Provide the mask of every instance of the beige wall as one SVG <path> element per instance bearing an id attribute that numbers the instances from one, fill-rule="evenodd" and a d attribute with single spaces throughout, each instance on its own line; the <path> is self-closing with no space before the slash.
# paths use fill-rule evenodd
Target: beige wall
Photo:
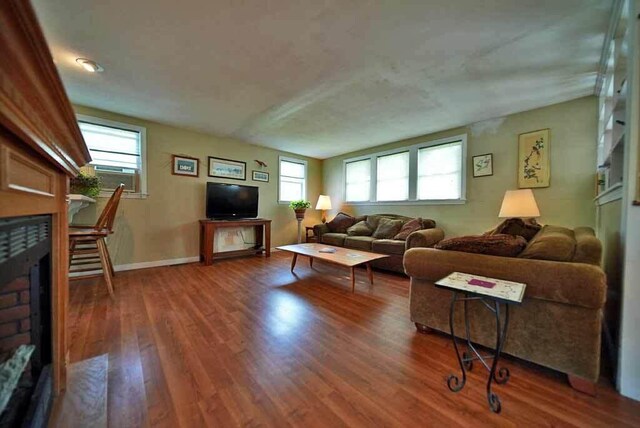
<path id="1" fill-rule="evenodd" d="M 198 256 L 199 243 L 198 220 L 205 217 L 205 182 L 212 181 L 240 184 L 235 180 L 214 179 L 207 176 L 207 156 L 214 156 L 245 161 L 247 165 L 247 181 L 240 183 L 260 187 L 259 216 L 272 219 L 272 246 L 296 242 L 297 226 L 293 212 L 285 205 L 277 204 L 278 155 L 286 155 L 308 160 L 308 176 L 307 199 L 315 203 L 321 189 L 322 171 L 321 161 L 253 145 L 229 138 L 223 138 L 80 106 L 75 106 L 77 113 L 123 122 L 145 127 L 147 131 L 147 165 L 148 199 L 122 199 L 115 226 L 115 232 L 108 244 L 116 265 L 184 258 Z M 200 159 L 200 178 L 176 176 L 171 174 L 171 154 L 182 154 Z M 82 210 L 74 219 L 74 223 L 93 223 L 107 199 L 100 199 L 97 205 Z M 258 169 L 254 159 L 262 160 L 269 166 L 264 170 L 270 173 L 270 183 L 251 181 L 251 170 Z M 312 209 L 307 211 L 304 224 L 313 225 L 319 221 L 320 213 Z"/>
<path id="2" fill-rule="evenodd" d="M 388 212 L 434 219 L 444 229 L 447 236 L 455 236 L 479 233 L 489 229 L 499 222 L 497 215 L 505 190 L 517 188 L 516 170 L 519 134 L 550 127 L 551 159 L 551 187 L 533 190 L 541 212 L 540 222 L 571 227 L 580 225 L 595 226 L 594 192 L 596 123 L 596 97 L 590 96 L 575 100 L 472 125 L 393 143 L 328 159 L 323 162 L 324 191 L 331 196 L 335 208 L 333 215 L 340 210 L 360 214 Z M 343 201 L 343 160 L 351 157 L 455 135 L 468 134 L 467 161 L 467 203 L 460 205 L 394 205 L 390 206 L 360 205 L 345 205 Z M 472 178 L 471 156 L 493 152 L 494 176 Z"/>

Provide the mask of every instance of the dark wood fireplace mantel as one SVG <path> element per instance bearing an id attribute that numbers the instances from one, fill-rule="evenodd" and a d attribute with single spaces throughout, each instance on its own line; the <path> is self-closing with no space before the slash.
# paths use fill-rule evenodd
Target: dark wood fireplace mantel
<path id="1" fill-rule="evenodd" d="M 72 107 L 68 99 L 33 9 L 28 0 L 2 0 L 0 4 L 0 89 L 0 218 L 40 215 L 50 215 L 51 221 L 51 312 L 53 389 L 55 394 L 64 389 L 66 381 L 67 337 L 66 330 L 68 298 L 68 229 L 66 196 L 68 192 L 69 178 L 77 174 L 80 167 L 91 160 L 77 124 Z"/>

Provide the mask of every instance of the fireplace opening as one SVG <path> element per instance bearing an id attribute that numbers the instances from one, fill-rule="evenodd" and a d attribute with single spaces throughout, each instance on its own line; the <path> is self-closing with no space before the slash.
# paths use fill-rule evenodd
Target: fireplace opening
<path id="1" fill-rule="evenodd" d="M 0 219 L 0 427 L 37 427 L 46 426 L 52 402 L 52 382 L 50 365 L 52 360 L 51 263 L 51 215 Z"/>

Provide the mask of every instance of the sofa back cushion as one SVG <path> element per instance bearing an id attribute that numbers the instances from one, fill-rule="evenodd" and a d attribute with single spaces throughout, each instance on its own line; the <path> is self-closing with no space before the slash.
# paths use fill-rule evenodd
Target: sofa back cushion
<path id="1" fill-rule="evenodd" d="M 377 228 L 375 230 L 372 236 L 377 239 L 391 239 L 398 234 L 404 223 L 404 220 L 395 220 L 385 217 L 381 217 L 378 222 Z"/>
<path id="2" fill-rule="evenodd" d="M 355 223 L 355 218 L 343 212 L 339 212 L 334 219 L 326 223 L 330 231 L 334 233 L 347 233 L 347 229 Z"/>
<path id="3" fill-rule="evenodd" d="M 545 225 L 529 242 L 526 248 L 520 253 L 519 258 L 546 260 L 568 262 L 573 260 L 576 248 L 576 242 L 573 230 L 559 226 Z"/>
<path id="4" fill-rule="evenodd" d="M 592 264 L 599 266 L 601 262 L 602 252 L 602 246 L 600 240 L 596 238 L 594 230 L 589 227 L 579 227 L 574 229 L 574 233 L 576 242 L 576 250 L 573 258 L 573 262 Z"/>
<path id="5" fill-rule="evenodd" d="M 526 240 L 521 236 L 502 234 L 497 234 L 486 236 L 465 236 L 447 239 L 441 241 L 434 246 L 436 249 L 474 253 L 508 257 L 513 257 L 518 255 L 527 245 Z"/>
<path id="6" fill-rule="evenodd" d="M 361 220 L 363 221 L 358 222 L 351 226 L 347 230 L 347 234 L 350 236 L 372 236 L 373 231 L 367 224 L 365 220 Z"/>
<path id="7" fill-rule="evenodd" d="M 409 235 L 414 232 L 423 228 L 422 218 L 416 218 L 406 222 L 401 228 L 399 232 L 392 238 L 395 240 L 406 240 Z"/>

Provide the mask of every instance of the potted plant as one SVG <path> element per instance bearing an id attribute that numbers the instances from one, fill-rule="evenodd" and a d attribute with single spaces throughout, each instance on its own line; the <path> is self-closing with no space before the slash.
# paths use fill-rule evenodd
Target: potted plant
<path id="1" fill-rule="evenodd" d="M 296 217 L 296 219 L 302 220 L 304 217 L 306 209 L 310 208 L 311 204 L 309 201 L 301 200 L 290 201 L 289 207 L 293 209 L 295 213 Z"/>
<path id="2" fill-rule="evenodd" d="M 82 171 L 80 171 L 79 175 L 70 181 L 70 189 L 71 193 L 77 193 L 93 198 L 97 197 L 99 195 L 101 188 L 101 182 L 100 177 L 94 175 L 90 175 Z"/>

